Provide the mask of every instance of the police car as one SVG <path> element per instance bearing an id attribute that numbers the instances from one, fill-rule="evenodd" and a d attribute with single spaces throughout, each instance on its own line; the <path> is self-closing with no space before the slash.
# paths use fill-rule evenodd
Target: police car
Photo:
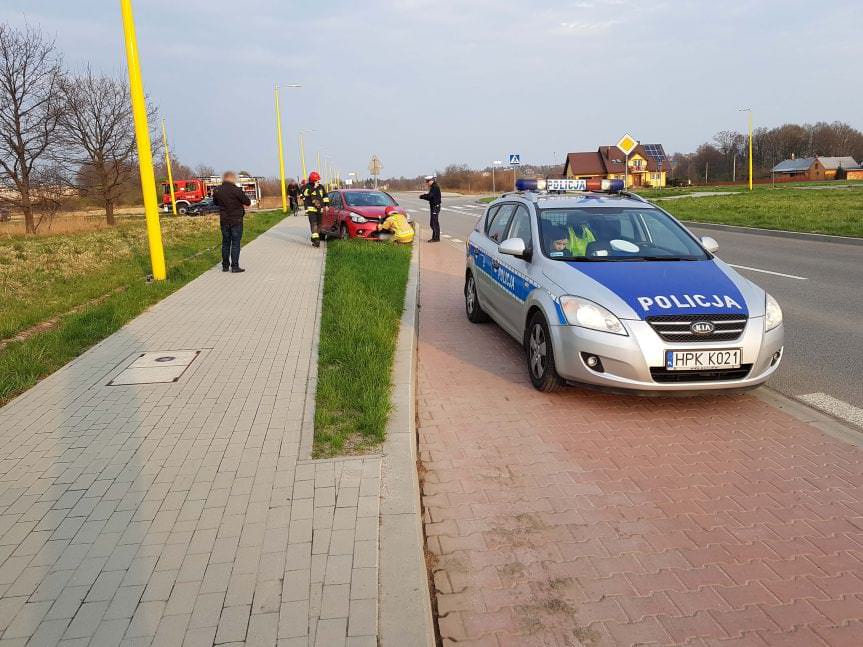
<path id="1" fill-rule="evenodd" d="M 760 386 L 778 369 L 783 353 L 783 315 L 777 300 L 714 256 L 719 246 L 711 237 L 697 238 L 668 213 L 637 195 L 624 192 L 622 180 L 520 180 L 515 191 L 492 202 L 467 241 L 465 301 L 467 317 L 476 324 L 492 319 L 525 346 L 528 373 L 535 388 L 551 392 L 570 382 L 641 392 L 740 390 Z"/>

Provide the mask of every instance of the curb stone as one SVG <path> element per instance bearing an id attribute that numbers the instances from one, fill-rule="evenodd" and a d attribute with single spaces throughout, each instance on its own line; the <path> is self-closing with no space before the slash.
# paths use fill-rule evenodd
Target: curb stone
<path id="1" fill-rule="evenodd" d="M 769 387 L 762 387 L 752 392 L 755 397 L 792 417 L 813 427 L 830 436 L 857 446 L 863 448 L 863 431 L 807 404 L 784 395 Z"/>
<path id="2" fill-rule="evenodd" d="M 415 400 L 420 238 L 420 229 L 417 225 L 405 297 L 405 304 L 400 327 L 392 374 L 392 410 L 387 426 L 381 480 L 379 591 L 379 647 L 433 647 L 436 643 L 424 549 L 417 462 Z"/>

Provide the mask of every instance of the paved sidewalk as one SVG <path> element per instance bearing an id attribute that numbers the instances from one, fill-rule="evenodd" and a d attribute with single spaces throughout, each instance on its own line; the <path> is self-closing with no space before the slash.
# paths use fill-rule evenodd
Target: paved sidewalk
<path id="1" fill-rule="evenodd" d="M 4 408 L 0 418 L 0 645 L 209 645 L 214 644 L 364 646 L 377 645 L 378 521 L 381 458 L 377 456 L 327 461 L 310 461 L 316 335 L 323 253 L 308 246 L 306 219 L 290 218 L 251 243 L 242 253 L 246 274 L 230 275 L 212 269 Z M 201 350 L 200 354 L 176 383 L 128 386 L 105 386 L 143 351 Z"/>
<path id="2" fill-rule="evenodd" d="M 422 247 L 418 402 L 419 436 L 428 547 L 432 554 L 440 632 L 444 645 L 523 646 L 730 645 L 863 646 L 863 452 L 781 412 L 753 395 L 683 399 L 640 399 L 573 389 L 551 396 L 534 391 L 527 379 L 521 347 L 493 324 L 471 325 L 463 314 L 463 249 L 444 243 Z"/>

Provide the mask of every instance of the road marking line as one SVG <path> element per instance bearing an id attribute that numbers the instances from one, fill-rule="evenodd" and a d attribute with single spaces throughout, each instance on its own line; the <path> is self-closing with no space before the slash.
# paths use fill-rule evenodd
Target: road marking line
<path id="1" fill-rule="evenodd" d="M 463 243 L 464 241 L 458 238 L 452 238 L 452 242 L 459 243 Z"/>
<path id="2" fill-rule="evenodd" d="M 768 270 L 751 267 L 742 265 L 738 265 L 729 263 L 728 265 L 735 268 L 769 274 L 797 280 L 808 280 L 807 277 L 800 276 L 782 273 Z"/>
<path id="3" fill-rule="evenodd" d="M 863 408 L 859 408 L 824 393 L 813 393 L 799 396 L 799 399 L 816 408 L 826 412 L 836 417 L 847 421 L 859 426 L 863 427 Z"/>
<path id="4" fill-rule="evenodd" d="M 441 235 L 445 238 L 451 238 L 453 237 L 447 234 L 443 234 Z"/>

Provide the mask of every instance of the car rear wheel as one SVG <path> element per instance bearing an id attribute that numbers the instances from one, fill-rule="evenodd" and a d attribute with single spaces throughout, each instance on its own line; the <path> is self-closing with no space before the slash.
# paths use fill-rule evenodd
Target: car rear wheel
<path id="1" fill-rule="evenodd" d="M 184 215 L 188 212 L 189 208 L 189 204 L 179 203 L 177 205 L 177 212 L 180 214 L 184 214 Z"/>
<path id="2" fill-rule="evenodd" d="M 549 393 L 560 390 L 565 384 L 561 377 L 557 374 L 555 363 L 552 344 L 547 323 L 541 314 L 537 313 L 530 319 L 526 339 L 525 346 L 529 376 L 534 387 L 538 390 Z"/>
<path id="3" fill-rule="evenodd" d="M 465 307 L 468 320 L 474 323 L 484 323 L 489 321 L 489 317 L 480 305 L 476 289 L 476 283 L 472 273 L 469 273 L 466 279 L 464 291 L 465 297 Z"/>

